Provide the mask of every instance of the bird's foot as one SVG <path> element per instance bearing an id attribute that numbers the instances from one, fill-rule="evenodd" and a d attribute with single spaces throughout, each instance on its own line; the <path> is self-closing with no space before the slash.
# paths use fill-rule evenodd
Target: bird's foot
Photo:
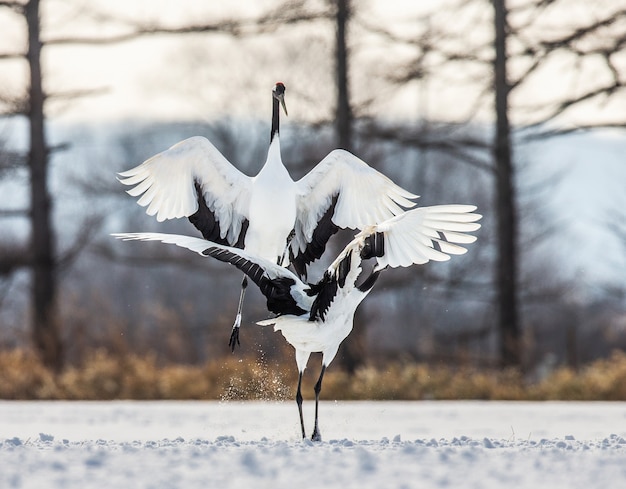
<path id="1" fill-rule="evenodd" d="M 236 345 L 240 345 L 239 334 L 241 322 L 241 314 L 237 314 L 235 322 L 232 328 L 231 335 L 229 341 L 229 347 L 231 348 L 231 352 L 234 352 Z"/>
<path id="2" fill-rule="evenodd" d="M 235 326 L 237 327 L 233 327 L 229 341 L 229 347 L 231 348 L 231 352 L 234 352 L 236 346 L 240 345 L 239 334 L 239 326 Z"/>
<path id="3" fill-rule="evenodd" d="M 322 440 L 321 433 L 317 427 L 316 427 L 312 435 L 311 440 L 314 442 L 321 442 Z"/>

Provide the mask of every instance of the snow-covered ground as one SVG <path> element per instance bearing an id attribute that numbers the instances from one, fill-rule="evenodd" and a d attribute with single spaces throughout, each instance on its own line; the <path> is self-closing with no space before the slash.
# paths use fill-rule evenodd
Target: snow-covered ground
<path id="1" fill-rule="evenodd" d="M 432 488 L 595 488 L 626 487 L 626 403 L 389 402 L 325 402 L 319 407 L 323 443 L 301 441 L 295 403 L 175 402 L 0 402 L 0 488 L 9 488 L 245 488 Z M 305 415 L 309 428 L 312 423 L 313 405 L 305 402 Z"/>

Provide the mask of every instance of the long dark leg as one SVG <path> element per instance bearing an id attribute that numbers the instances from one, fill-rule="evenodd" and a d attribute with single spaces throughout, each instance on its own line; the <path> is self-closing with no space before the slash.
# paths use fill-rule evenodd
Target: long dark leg
<path id="1" fill-rule="evenodd" d="M 236 318 L 234 324 L 232 328 L 231 335 L 229 341 L 229 346 L 233 353 L 236 345 L 240 345 L 239 334 L 241 322 L 242 314 L 242 307 L 246 289 L 248 284 L 248 280 L 245 274 L 241 286 L 241 292 L 238 307 Z"/>
<path id="2" fill-rule="evenodd" d="M 281 266 L 286 266 L 284 265 L 288 263 L 289 257 L 289 250 L 290 244 L 293 239 L 295 236 L 295 230 L 292 230 L 288 236 L 286 240 L 286 244 L 285 249 L 282 256 L 278 258 L 277 264 Z"/>
<path id="3" fill-rule="evenodd" d="M 325 365 L 322 365 L 321 373 L 316 383 L 314 388 L 315 394 L 315 419 L 314 430 L 312 436 L 312 441 L 321 441 L 321 433 L 318 426 L 318 413 L 319 395 L 321 391 L 322 382 L 326 367 Z"/>
<path id="4" fill-rule="evenodd" d="M 302 406 L 303 400 L 301 392 L 301 388 L 302 378 L 303 372 L 299 372 L 299 377 L 296 396 L 296 400 L 298 407 L 302 433 L 302 439 L 306 438 L 304 423 L 303 416 Z"/>

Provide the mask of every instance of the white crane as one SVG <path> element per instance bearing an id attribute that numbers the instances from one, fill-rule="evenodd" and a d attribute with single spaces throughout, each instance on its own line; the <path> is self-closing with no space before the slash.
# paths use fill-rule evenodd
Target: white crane
<path id="1" fill-rule="evenodd" d="M 473 212 L 477 207 L 468 205 L 441 205 L 410 210 L 377 225 L 367 226 L 349 243 L 325 272 L 318 284 L 305 284 L 291 271 L 272 262 L 239 249 L 208 242 L 199 238 L 155 233 L 131 233 L 113 235 L 124 240 L 154 240 L 177 245 L 234 265 L 256 283 L 267 299 L 267 308 L 278 317 L 258 322 L 259 325 L 274 325 L 275 331 L 281 331 L 286 340 L 294 347 L 299 376 L 296 396 L 303 439 L 306 437 L 302 409 L 302 376 L 311 353 L 322 352 L 322 368 L 315 387 L 315 421 L 312 439 L 316 441 L 322 440 L 318 422 L 318 406 L 324 373 L 334 358 L 341 343 L 351 332 L 356 308 L 371 290 L 382 270 L 388 267 L 405 267 L 415 264 L 423 264 L 430 260 L 443 261 L 467 251 L 462 245 L 474 242 L 476 237 L 465 233 L 476 231 L 481 226 L 477 222 L 482 216 Z M 363 260 L 375 258 L 376 264 L 365 278 L 361 278 Z"/>
<path id="2" fill-rule="evenodd" d="M 138 198 L 138 205 L 147 206 L 147 215 L 156 215 L 157 221 L 187 217 L 205 239 L 220 244 L 244 249 L 252 254 L 287 267 L 290 260 L 300 277 L 306 276 L 306 266 L 321 256 L 330 237 L 340 228 L 362 229 L 366 226 L 384 221 L 415 205 L 413 201 L 417 196 L 405 190 L 352 154 L 343 150 L 333 150 L 305 176 L 296 183 L 292 180 L 281 159 L 279 136 L 279 104 L 287 112 L 284 99 L 285 85 L 279 82 L 272 89 L 272 121 L 269 150 L 265 164 L 255 177 L 246 176 L 233 166 L 206 138 L 198 136 L 185 139 L 134 168 L 119 174 L 122 183 L 133 187 L 127 193 Z M 247 280 L 244 275 L 238 308 L 229 343 L 233 350 L 239 342 L 242 306 Z"/>

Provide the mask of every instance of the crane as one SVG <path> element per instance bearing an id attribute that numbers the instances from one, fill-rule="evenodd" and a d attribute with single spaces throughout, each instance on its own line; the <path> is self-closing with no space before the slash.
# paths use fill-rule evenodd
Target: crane
<path id="1" fill-rule="evenodd" d="M 156 215 L 157 221 L 186 217 L 200 232 L 205 239 L 221 245 L 239 248 L 282 266 L 292 265 L 300 277 L 306 277 L 308 265 L 323 255 L 328 240 L 341 228 L 358 229 L 384 221 L 414 206 L 418 196 L 404 189 L 351 153 L 340 149 L 333 150 L 300 180 L 294 182 L 282 161 L 279 134 L 281 104 L 286 115 L 285 85 L 279 81 L 272 89 L 272 120 L 267 158 L 259 173 L 253 177 L 245 175 L 229 162 L 209 140 L 200 136 L 191 137 L 152 157 L 136 167 L 119 174 L 121 183 L 133 187 L 126 192 L 138 199 L 137 204 L 147 207 L 147 215 Z M 233 351 L 238 343 L 243 301 L 248 279 L 244 276 L 237 313 L 232 329 L 229 345 Z"/>
<path id="2" fill-rule="evenodd" d="M 211 243 L 199 238 L 158 233 L 126 233 L 113 235 L 124 240 L 158 241 L 179 246 L 233 265 L 246 274 L 260 289 L 267 300 L 268 310 L 276 314 L 274 318 L 258 321 L 258 325 L 273 325 L 294 348 L 299 374 L 296 397 L 302 434 L 306 438 L 302 407 L 303 400 L 301 392 L 302 377 L 311 353 L 322 352 L 322 365 L 319 377 L 315 385 L 315 420 L 312 440 L 321 441 L 321 434 L 318 422 L 319 400 L 324 373 L 334 358 L 341 343 L 352 332 L 354 315 L 358 306 L 370 292 L 382 270 L 450 259 L 450 255 L 461 255 L 467 251 L 462 245 L 473 243 L 477 238 L 470 234 L 481 227 L 477 222 L 483 216 L 473 212 L 477 207 L 469 205 L 440 205 L 413 209 L 375 225 L 365 226 L 343 250 L 327 269 L 317 284 L 305 284 L 299 277 L 288 269 L 241 249 Z M 373 259 L 377 261 L 367 276 L 363 277 L 363 260 Z"/>

